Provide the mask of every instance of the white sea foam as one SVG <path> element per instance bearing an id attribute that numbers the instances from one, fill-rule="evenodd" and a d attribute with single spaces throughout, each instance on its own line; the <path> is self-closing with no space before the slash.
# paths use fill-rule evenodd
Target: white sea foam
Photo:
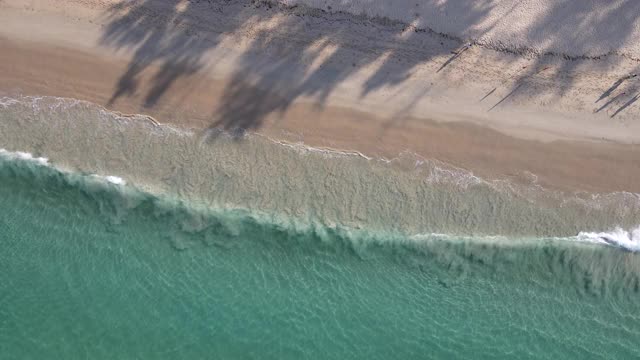
<path id="1" fill-rule="evenodd" d="M 45 157 L 37 157 L 32 154 L 27 152 L 17 151 L 9 151 L 0 147 L 0 156 L 10 160 L 17 160 L 33 162 L 43 166 L 51 167 L 64 172 L 68 172 L 59 167 L 55 166 L 49 162 L 49 159 Z M 117 176 L 109 175 L 105 176 L 94 174 L 92 176 L 100 179 L 112 184 L 119 185 L 126 185 L 126 181 L 122 178 Z"/>
<path id="2" fill-rule="evenodd" d="M 28 161 L 32 161 L 45 166 L 49 165 L 49 160 L 44 157 L 34 157 L 31 153 L 18 151 L 14 152 L 10 151 L 0 148 L 0 156 L 10 159 L 16 159 Z"/>
<path id="3" fill-rule="evenodd" d="M 17 104 L 20 102 L 16 99 L 7 97 L 1 97 L 0 100 L 0 106 L 4 108 L 6 108 L 12 105 Z"/>
<path id="4" fill-rule="evenodd" d="M 580 232 L 576 238 L 580 241 L 607 244 L 613 246 L 619 247 L 629 251 L 635 252 L 640 251 L 640 225 L 630 231 L 628 231 L 618 227 L 612 231 L 606 232 Z"/>
<path id="5" fill-rule="evenodd" d="M 431 166 L 430 172 L 427 181 L 431 183 L 435 183 L 444 184 L 442 183 L 454 184 L 462 188 L 467 188 L 470 186 L 482 184 L 490 184 L 469 171 L 452 167 L 448 168 L 435 166 Z"/>
<path id="6" fill-rule="evenodd" d="M 190 136 L 195 134 L 193 130 L 184 128 L 179 128 L 168 124 L 164 124 L 159 122 L 151 116 L 143 114 L 125 114 L 107 109 L 97 104 L 87 101 L 72 98 L 49 96 L 20 96 L 15 98 L 11 97 L 0 97 L 0 107 L 7 108 L 11 106 L 20 105 L 30 106 L 33 111 L 39 113 L 46 110 L 51 111 L 62 111 L 72 109 L 76 107 L 83 106 L 89 108 L 95 108 L 99 113 L 107 118 L 111 121 L 118 121 L 124 123 L 128 123 L 132 121 L 139 121 L 151 125 L 153 129 L 156 129 L 160 131 L 150 131 L 151 134 L 162 135 L 169 133 L 173 135 Z"/>
<path id="7" fill-rule="evenodd" d="M 99 180 L 100 182 L 112 184 L 121 186 L 126 185 L 127 185 L 127 182 L 122 178 L 117 176 L 109 175 L 103 175 L 93 174 L 89 176 Z"/>
<path id="8" fill-rule="evenodd" d="M 119 177 L 115 176 L 105 176 L 104 179 L 109 182 L 113 184 L 120 185 L 125 185 L 126 183 L 127 182 L 123 179 Z"/>
<path id="9" fill-rule="evenodd" d="M 374 158 L 367 156 L 360 152 L 353 150 L 340 150 L 331 148 L 323 147 L 314 147 L 307 145 L 302 142 L 291 142 L 283 141 L 275 139 L 256 133 L 256 135 L 263 137 L 276 144 L 290 148 L 300 153 L 318 153 L 329 156 L 356 156 L 368 160 L 373 160 Z M 389 162 L 389 160 L 385 159 L 378 159 L 385 162 Z"/>
<path id="10" fill-rule="evenodd" d="M 513 246 L 529 244 L 542 240 L 561 241 L 565 241 L 596 244 L 617 247 L 627 251 L 636 252 L 640 252 L 640 225 L 630 231 L 627 231 L 619 227 L 607 232 L 580 232 L 577 236 L 571 237 L 530 238 L 523 238 L 516 240 L 512 237 L 508 237 L 500 235 L 468 236 L 436 233 L 426 234 L 418 234 L 408 237 L 409 240 L 418 242 L 427 241 L 468 241 L 488 243 L 497 243 L 505 245 Z"/>

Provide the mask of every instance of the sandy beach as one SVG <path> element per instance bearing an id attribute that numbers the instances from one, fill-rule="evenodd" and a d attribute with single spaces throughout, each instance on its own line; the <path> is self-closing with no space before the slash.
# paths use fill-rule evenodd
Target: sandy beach
<path id="1" fill-rule="evenodd" d="M 590 54 L 580 59 L 578 45 L 569 56 L 552 53 L 563 47 L 552 41 L 547 50 L 542 40 L 520 54 L 507 46 L 500 48 L 489 38 L 467 39 L 475 33 L 441 34 L 427 22 L 411 24 L 398 20 L 307 8 L 302 2 L 214 1 L 152 1 L 44 0 L 30 1 L 0 0 L 0 96 L 45 95 L 86 100 L 123 113 L 149 114 L 160 122 L 203 131 L 218 127 L 238 134 L 248 131 L 314 146 L 358 151 L 369 156 L 391 158 L 408 151 L 462 168 L 487 179 L 506 178 L 531 182 L 530 173 L 545 187 L 594 192 L 640 191 L 640 115 L 635 50 L 624 46 L 634 35 L 617 49 L 602 49 L 605 56 Z"/>

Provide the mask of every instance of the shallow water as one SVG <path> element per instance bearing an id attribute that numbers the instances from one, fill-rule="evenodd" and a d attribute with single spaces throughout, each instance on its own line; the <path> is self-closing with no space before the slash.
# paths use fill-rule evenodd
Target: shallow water
<path id="1" fill-rule="evenodd" d="M 4 358 L 216 358 L 299 359 L 478 358 L 583 359 L 587 358 L 630 359 L 640 356 L 640 255 L 607 245 L 575 230 L 604 230 L 638 219 L 630 194 L 613 194 L 581 198 L 510 187 L 422 164 L 368 160 L 357 156 L 296 149 L 256 137 L 239 141 L 221 135 L 212 141 L 115 117 L 88 104 L 77 104 L 64 110 L 48 108 L 49 118 L 22 104 L 20 110 L 4 108 L 0 134 L 5 147 L 20 147 L 37 155 L 0 151 L 0 346 Z M 173 177 L 161 177 L 174 165 Z M 291 180 L 277 179 L 285 171 Z"/>
<path id="2" fill-rule="evenodd" d="M 466 171 L 404 152 L 393 159 L 370 159 L 358 154 L 310 148 L 300 144 L 283 144 L 258 135 L 236 137 L 213 131 L 203 133 L 178 130 L 165 126 L 156 126 L 142 116 L 123 117 L 92 104 L 75 100 L 44 97 L 40 98 L 0 99 L 0 146 L 11 151 L 25 151 L 50 158 L 58 167 L 79 172 L 119 176 L 153 193 L 171 193 L 189 201 L 215 207 L 238 207 L 350 226 L 399 231 L 410 234 L 429 233 L 531 236 L 573 236 L 582 231 L 606 231 L 618 226 L 628 229 L 637 226 L 640 218 L 640 195 L 626 193 L 596 194 L 564 194 L 540 188 L 535 182 L 517 186 L 505 179 L 481 179 Z"/>

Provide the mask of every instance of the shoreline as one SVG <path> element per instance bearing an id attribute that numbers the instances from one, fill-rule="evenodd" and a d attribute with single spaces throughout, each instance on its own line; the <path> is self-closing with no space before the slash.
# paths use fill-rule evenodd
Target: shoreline
<path id="1" fill-rule="evenodd" d="M 354 33 L 340 47 L 294 38 L 297 42 L 290 47 L 282 47 L 289 30 L 283 29 L 282 40 L 266 41 L 255 55 L 250 53 L 261 27 L 270 28 L 294 16 L 280 14 L 257 23 L 249 22 L 218 40 L 222 45 L 200 55 L 201 64 L 188 71 L 179 69 L 180 62 L 157 57 L 135 75 L 136 86 L 130 94 L 111 99 L 127 71 L 134 66 L 137 47 L 125 47 L 110 55 L 109 47 L 96 45 L 109 21 L 105 20 L 104 8 L 83 7 L 72 0 L 61 8 L 77 16 L 75 23 L 60 27 L 71 15 L 60 15 L 49 0 L 38 3 L 39 17 L 45 25 L 34 25 L 28 11 L 17 9 L 9 0 L 5 17 L 23 15 L 0 27 L 0 95 L 42 95 L 74 98 L 95 103 L 115 112 L 146 115 L 160 123 L 201 132 L 209 128 L 220 128 L 232 132 L 238 128 L 288 142 L 302 142 L 309 146 L 359 152 L 369 157 L 390 158 L 407 151 L 464 169 L 486 179 L 509 178 L 517 182 L 529 173 L 535 174 L 542 186 L 554 189 L 594 192 L 626 191 L 640 194 L 640 145 L 638 109 L 628 105 L 618 117 L 596 116 L 586 111 L 587 93 L 599 94 L 611 84 L 595 82 L 597 64 L 589 60 L 575 66 L 586 68 L 568 93 L 554 103 L 545 104 L 554 92 L 554 77 L 541 72 L 526 78 L 524 84 L 540 91 L 523 93 L 520 97 L 509 98 L 513 90 L 498 76 L 503 65 L 509 66 L 507 73 L 532 64 L 532 60 L 478 49 L 466 50 L 468 56 L 446 69 L 446 74 L 428 75 L 450 56 L 441 54 L 414 66 L 398 88 L 380 87 L 363 97 L 357 88 L 375 77 L 381 67 L 390 66 L 390 74 L 404 65 L 387 65 L 389 58 L 380 58 L 344 75 L 340 63 L 367 53 L 364 49 L 350 47 L 362 25 L 350 25 Z M 297 55 L 301 47 L 303 55 L 316 50 L 306 73 L 292 74 L 284 81 L 279 76 L 287 76 L 288 65 L 295 70 L 298 62 L 287 57 Z M 506 94 L 495 111 L 476 101 L 486 95 L 486 80 L 498 84 L 493 91 Z M 410 96 L 425 80 L 435 84 L 405 112 L 398 103 L 412 103 Z M 267 69 L 243 77 L 242 60 Z M 257 7 L 238 12 L 237 18 L 264 15 L 268 10 Z M 321 19 L 311 18 L 313 31 L 326 31 Z M 19 35 L 18 22 L 34 27 L 32 33 Z M 47 24 L 58 26 L 58 35 L 41 31 Z M 479 61 L 488 66 L 479 72 L 467 67 Z M 302 95 L 291 93 L 297 89 L 321 89 Z M 207 29 L 194 27 L 195 35 L 208 34 Z M 77 34 L 73 44 L 65 42 L 69 34 Z M 326 83 L 329 76 L 341 76 L 339 81 Z M 623 73 L 629 65 L 617 64 L 618 72 Z M 311 78 L 302 85 L 295 76 Z M 421 41 L 441 42 L 426 35 Z M 149 95 L 155 91 L 161 93 L 150 102 Z M 554 70 L 556 78 L 569 74 Z M 166 83 L 166 88 L 158 89 L 158 81 Z M 268 72 L 272 66 L 279 67 L 277 72 Z M 552 60 L 551 66 L 564 68 Z M 160 1 L 157 11 L 163 12 Z"/>

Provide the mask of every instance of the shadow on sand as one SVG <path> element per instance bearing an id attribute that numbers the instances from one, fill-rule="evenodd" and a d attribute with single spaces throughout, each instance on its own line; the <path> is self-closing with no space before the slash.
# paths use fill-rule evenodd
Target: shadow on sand
<path id="1" fill-rule="evenodd" d="M 144 107 L 154 107 L 179 78 L 196 74 L 206 66 L 205 58 L 207 53 L 220 47 L 224 36 L 239 30 L 251 32 L 251 42 L 236 63 L 229 84 L 223 93 L 219 107 L 213 112 L 211 127 L 224 129 L 240 135 L 245 130 L 259 128 L 268 114 L 285 112 L 296 99 L 303 97 L 311 100 L 320 110 L 337 86 L 363 68 L 376 63 L 377 70 L 367 78 L 360 90 L 362 97 L 378 89 L 401 85 L 418 65 L 454 52 L 437 71 L 442 71 L 453 65 L 470 47 L 460 40 L 386 19 L 373 19 L 353 15 L 292 7 L 256 0 L 163 0 L 127 0 L 112 5 L 105 15 L 108 21 L 99 44 L 115 51 L 127 50 L 133 54 L 107 105 L 111 105 L 121 97 L 142 95 Z M 528 84 L 524 81 L 539 73 L 545 57 L 541 57 L 507 83 L 498 85 L 482 99 L 489 98 L 498 87 L 507 85 L 513 89 L 490 109 L 495 108 L 509 98 L 517 96 L 517 90 Z M 477 1 L 464 0 L 457 6 L 466 8 L 465 21 L 472 27 L 484 20 L 494 5 L 493 0 Z M 613 23 L 611 31 L 617 34 L 630 32 L 619 28 L 630 22 L 615 22 L 615 16 L 622 14 L 640 14 L 640 7 L 636 1 L 623 1 L 623 5 L 611 13 L 611 17 L 596 20 Z M 538 19 L 529 31 L 533 33 L 554 23 L 559 12 L 572 19 L 586 14 L 566 14 L 562 11 L 570 0 L 559 0 L 548 18 Z M 153 65 L 159 69 L 151 79 L 151 89 L 139 95 L 139 85 L 142 72 Z M 570 72 L 576 61 L 562 61 L 555 73 Z M 601 95 L 599 102 L 611 95 L 625 80 L 621 80 Z M 570 79 L 557 90 L 559 96 L 572 85 Z M 437 7 L 450 0 L 425 0 Z M 637 96 L 616 112 L 613 117 L 635 102 Z M 344 63 L 345 59 L 358 59 L 358 62 Z M 585 28 L 594 24 L 585 23 Z"/>
<path id="2" fill-rule="evenodd" d="M 415 67 L 436 57 L 445 55 L 460 47 L 459 41 L 436 36 L 424 30 L 408 28 L 404 24 L 386 19 L 371 19 L 345 14 L 283 6 L 260 1 L 221 1 L 136 0 L 120 2 L 110 7 L 106 15 L 108 22 L 99 44 L 117 51 L 126 50 L 133 53 L 126 70 L 121 76 L 108 104 L 112 104 L 123 96 L 142 95 L 144 107 L 154 107 L 179 77 L 194 75 L 205 66 L 205 54 L 219 47 L 224 34 L 232 33 L 241 28 L 251 29 L 252 43 L 237 61 L 229 83 L 222 96 L 220 105 L 214 113 L 211 127 L 221 128 L 240 134 L 245 130 L 258 128 L 268 114 L 285 112 L 296 99 L 303 97 L 311 99 L 317 108 L 321 109 L 330 95 L 338 85 L 361 69 L 375 62 L 381 62 L 377 70 L 365 82 L 361 90 L 362 97 L 378 89 L 403 83 Z M 153 89 L 144 94 L 138 94 L 141 73 L 152 65 L 160 67 L 151 80 Z M 480 20 L 490 8 L 470 3 L 467 16 L 472 23 Z M 377 47 L 368 47 L 359 40 L 364 36 L 369 37 L 374 34 Z M 448 65 L 465 51 L 465 47 L 444 65 Z M 277 27 L 258 26 L 277 21 Z M 415 43 L 426 45 L 423 49 L 416 49 Z M 345 64 L 344 59 L 359 59 Z M 408 51 L 413 56 L 404 56 Z"/>

